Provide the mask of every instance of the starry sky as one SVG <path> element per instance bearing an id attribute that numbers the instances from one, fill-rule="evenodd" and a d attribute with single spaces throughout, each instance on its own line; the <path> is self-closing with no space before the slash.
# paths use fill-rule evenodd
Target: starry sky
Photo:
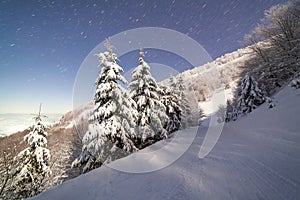
<path id="1" fill-rule="evenodd" d="M 72 109 L 72 92 L 76 74 L 82 62 L 92 49 L 106 38 L 126 30 L 142 27 L 161 27 L 175 30 L 187 35 L 201 44 L 213 59 L 242 47 L 243 37 L 254 28 L 263 16 L 265 10 L 274 5 L 287 2 L 282 0 L 140 0 L 103 0 L 93 1 L 65 0 L 61 1 L 3 0 L 0 3 L 0 107 L 0 113 L 31 113 L 37 110 L 40 102 L 43 102 L 45 113 L 62 113 Z M 137 61 L 130 64 L 137 65 Z"/>

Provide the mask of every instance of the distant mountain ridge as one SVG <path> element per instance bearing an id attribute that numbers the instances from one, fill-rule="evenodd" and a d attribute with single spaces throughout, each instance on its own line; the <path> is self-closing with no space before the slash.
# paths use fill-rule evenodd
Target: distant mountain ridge
<path id="1" fill-rule="evenodd" d="M 7 114 L 0 114 L 0 137 L 2 137 L 10 135 L 15 133 L 19 131 L 22 131 L 32 125 L 34 122 L 33 116 L 29 114 L 9 113 Z M 42 119 L 46 125 L 50 125 L 60 121 L 59 120 L 62 115 L 63 114 L 47 114 L 47 118 Z"/>

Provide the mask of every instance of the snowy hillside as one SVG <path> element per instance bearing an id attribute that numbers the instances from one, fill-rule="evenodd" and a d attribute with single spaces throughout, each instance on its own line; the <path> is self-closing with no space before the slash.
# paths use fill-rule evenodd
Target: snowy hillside
<path id="1" fill-rule="evenodd" d="M 194 68 L 183 72 L 177 75 L 176 78 L 177 80 L 180 76 L 184 81 L 185 85 L 188 90 L 187 92 L 190 96 L 189 97 L 190 102 L 197 102 L 199 108 L 202 109 L 205 115 L 208 116 L 218 111 L 218 106 L 214 106 L 212 102 L 212 98 L 218 96 L 224 96 L 224 91 L 227 100 L 232 100 L 238 87 L 238 82 L 244 73 L 253 69 L 251 67 L 245 68 L 247 62 L 253 58 L 250 47 L 246 47 L 224 55 L 209 63 Z M 170 85 L 170 79 L 167 79 L 161 82 L 164 85 Z M 192 110 L 195 112 L 194 115 L 199 111 L 196 108 Z M 218 104 L 219 105 L 226 103 L 226 101 Z"/>
<path id="2" fill-rule="evenodd" d="M 202 66 L 199 66 L 189 70 L 182 72 L 175 77 L 182 77 L 188 88 L 194 91 L 194 95 L 198 102 L 208 101 L 212 96 L 215 90 L 225 86 L 229 89 L 235 90 L 236 82 L 242 77 L 241 74 L 246 72 L 244 67 L 248 61 L 252 58 L 251 49 L 248 47 L 246 47 L 220 57 L 213 61 Z M 162 83 L 168 84 L 168 80 L 167 80 Z M 246 69 L 251 71 L 251 68 Z"/>
<path id="3" fill-rule="evenodd" d="M 197 131 L 197 135 L 189 149 L 176 161 L 171 165 L 155 172 L 136 174 L 120 172 L 105 166 L 66 182 L 31 199 L 132 199 L 300 199 L 300 138 L 299 113 L 300 91 L 287 86 L 274 97 L 277 103 L 276 107 L 270 110 L 263 105 L 247 116 L 231 123 L 225 124 L 222 134 L 212 152 L 203 159 L 199 159 L 198 155 L 207 127 L 192 128 L 179 133 L 167 146 L 168 141 L 161 141 L 140 152 L 148 152 L 166 145 L 165 151 L 170 152 L 181 147 L 183 143 L 176 139 L 182 134 L 187 135 Z M 113 162 L 114 165 L 123 165 L 142 162 L 133 154 L 125 158 Z M 157 154 L 154 160 L 149 153 L 147 157 L 142 159 L 143 164 L 147 165 L 154 161 L 163 163 L 165 158 Z"/>

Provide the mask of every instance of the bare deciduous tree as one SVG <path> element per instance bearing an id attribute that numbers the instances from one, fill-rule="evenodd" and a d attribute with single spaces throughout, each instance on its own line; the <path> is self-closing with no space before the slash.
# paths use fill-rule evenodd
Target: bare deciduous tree
<path id="1" fill-rule="evenodd" d="M 260 58 L 256 62 L 257 66 L 253 74 L 261 84 L 266 86 L 268 93 L 271 94 L 277 90 L 275 88 L 283 86 L 296 76 L 300 70 L 299 60 L 300 50 L 300 22 L 299 18 L 300 14 L 300 0 L 295 0 L 282 5 L 275 5 L 265 12 L 265 15 L 261 22 L 261 24 L 257 26 L 251 34 L 245 36 L 245 42 L 254 53 Z"/>

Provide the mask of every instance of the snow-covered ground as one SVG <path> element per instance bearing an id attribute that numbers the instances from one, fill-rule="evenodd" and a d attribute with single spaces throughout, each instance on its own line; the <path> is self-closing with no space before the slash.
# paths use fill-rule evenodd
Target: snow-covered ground
<path id="1" fill-rule="evenodd" d="M 300 110 L 300 90 L 287 87 L 275 96 L 276 107 L 270 110 L 264 104 L 249 115 L 231 123 L 225 124 L 223 131 L 216 145 L 207 157 L 200 159 L 198 156 L 201 144 L 206 133 L 207 127 L 192 128 L 179 133 L 172 141 L 162 141 L 142 151 L 147 152 L 167 146 L 165 150 L 170 152 L 182 146 L 181 141 L 176 139 L 182 134 L 198 132 L 190 148 L 177 160 L 167 167 L 157 171 L 137 174 L 121 172 L 105 166 L 66 182 L 37 196 L 32 199 L 109 199 L 235 199 L 300 199 L 300 120 L 299 116 Z M 115 165 L 123 165 L 141 162 L 145 165 L 154 161 L 163 163 L 165 158 L 157 154 L 154 160 L 146 157 L 139 161 L 136 156 L 132 155 L 114 162 Z"/>
<path id="2" fill-rule="evenodd" d="M 229 89 L 221 88 L 217 90 L 213 93 L 212 98 L 208 101 L 204 101 L 198 102 L 198 106 L 200 107 L 203 112 L 205 116 L 210 116 L 215 113 L 219 110 L 219 106 L 226 106 L 227 104 L 227 100 L 232 100 L 234 96 L 233 95 L 234 89 L 235 91 L 235 85 L 234 87 L 235 82 L 234 82 L 230 85 L 232 85 Z"/>
<path id="3" fill-rule="evenodd" d="M 0 114 L 0 137 L 6 136 L 10 135 L 19 131 L 22 131 L 26 129 L 30 126 L 34 124 L 34 122 L 33 115 L 27 114 Z M 53 123 L 58 122 L 61 116 L 61 114 L 47 114 L 48 117 L 43 119 L 44 124 L 49 125 Z"/>

